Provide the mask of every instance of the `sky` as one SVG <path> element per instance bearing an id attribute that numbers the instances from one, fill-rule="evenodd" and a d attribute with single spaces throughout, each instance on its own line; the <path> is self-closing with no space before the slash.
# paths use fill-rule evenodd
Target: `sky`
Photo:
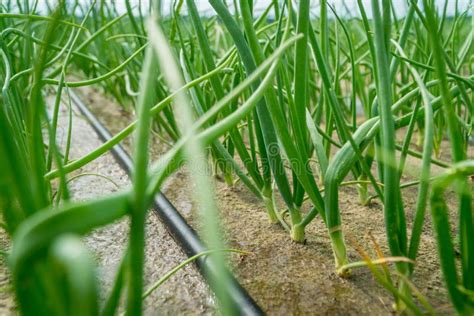
<path id="1" fill-rule="evenodd" d="M 346 14 L 350 15 L 359 14 L 359 12 L 356 0 L 328 0 L 328 2 L 336 8 L 336 11 L 342 15 Z M 393 0 L 394 7 L 398 15 L 402 16 L 405 14 L 408 6 L 406 0 Z M 196 0 L 196 2 L 203 12 L 213 12 L 212 8 L 209 4 L 208 0 Z M 255 9 L 264 10 L 270 1 L 268 0 L 255 0 Z M 317 15 L 319 11 L 320 0 L 312 0 L 311 4 L 313 8 L 313 14 Z M 448 12 L 450 15 L 454 14 L 456 1 L 454 0 L 448 0 Z M 371 0 L 362 0 L 363 3 L 370 18 L 372 14 L 371 7 Z M 467 8 L 471 0 L 458 0 L 459 8 Z M 437 0 L 440 6 L 444 4 L 444 0 Z M 231 4 L 231 1 L 227 2 Z"/>
<path id="2" fill-rule="evenodd" d="M 328 0 L 329 3 L 333 5 L 341 16 L 358 16 L 359 12 L 356 0 Z M 207 0 L 195 0 L 198 7 L 203 14 L 209 15 L 213 15 L 214 11 Z M 397 15 L 401 17 L 406 13 L 407 5 L 407 0 L 393 0 L 394 5 Z M 261 11 L 267 6 L 270 0 L 255 0 L 255 11 Z M 110 3 L 115 2 L 120 13 L 121 12 L 125 12 L 124 0 L 108 0 Z M 458 3 L 460 10 L 465 10 L 469 4 L 474 2 L 473 0 L 458 0 Z M 448 0 L 448 14 L 451 15 L 455 12 L 455 8 L 456 0 Z M 319 10 L 320 0 L 312 0 L 311 4 L 313 8 L 312 12 L 315 16 Z M 370 4 L 371 0 L 362 0 L 366 9 L 368 16 L 371 17 L 371 6 Z M 164 6 L 164 13 L 169 12 L 171 0 L 163 0 Z M 142 5 L 147 6 L 150 0 L 132 0 L 131 2 L 136 5 L 140 1 L 141 1 Z M 39 8 L 44 7 L 44 3 L 47 1 L 51 4 L 58 0 L 40 0 Z M 436 0 L 439 6 L 444 4 L 445 0 Z M 80 0 L 81 2 L 90 3 L 91 0 Z M 229 4 L 234 2 L 227 0 Z M 186 12 L 185 6 L 183 12 Z"/>

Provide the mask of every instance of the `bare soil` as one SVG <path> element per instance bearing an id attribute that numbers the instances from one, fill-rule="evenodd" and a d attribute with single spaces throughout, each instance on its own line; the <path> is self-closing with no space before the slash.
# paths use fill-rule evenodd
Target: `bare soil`
<path id="1" fill-rule="evenodd" d="M 212 313 L 214 309 L 214 300 L 206 284 L 194 266 L 188 266 L 179 272 L 167 282 L 154 291 L 144 302 L 144 312 L 149 315 L 202 314 Z M 149 212 L 147 219 L 145 276 L 145 289 L 150 286 L 170 270 L 179 264 L 187 258 L 181 249 L 171 237 L 164 226 L 153 213 Z M 86 243 L 97 259 L 104 296 L 112 286 L 117 269 L 128 241 L 129 221 L 127 218 L 116 223 L 97 230 L 86 237 Z M 75 200 L 84 200 L 107 194 L 118 190 L 130 185 L 130 180 L 128 176 L 115 161 L 110 153 L 103 156 L 70 175 L 89 173 L 93 175 L 81 177 L 70 183 L 70 188 Z M 86 120 L 74 108 L 73 127 L 73 139 L 71 151 L 72 159 L 78 158 L 90 152 L 102 143 Z M 67 113 L 62 110 L 60 124 L 62 133 L 57 137 L 61 140 L 67 129 Z M 105 179 L 92 174 L 99 174 L 111 180 Z"/>
<path id="2" fill-rule="evenodd" d="M 194 265 L 188 265 L 152 293 L 144 302 L 144 310 L 146 315 L 207 314 L 213 314 L 215 309 L 214 298 L 205 282 Z M 128 241 L 129 220 L 126 218 L 115 223 L 96 230 L 85 238 L 85 242 L 97 261 L 98 275 L 104 300 L 112 287 L 115 275 Z M 130 179 L 115 161 L 111 154 L 107 153 L 98 159 L 71 174 L 71 177 L 82 175 L 68 183 L 73 200 L 86 200 L 109 194 L 130 185 Z M 145 276 L 145 289 L 157 281 L 169 271 L 188 258 L 185 254 L 171 237 L 165 227 L 151 211 L 147 218 Z M 101 142 L 92 128 L 75 108 L 73 114 L 72 143 L 70 155 L 70 159 L 76 159 L 88 153 L 99 146 Z M 4 256 L 0 254 L 0 315 L 12 315 L 16 313 L 14 297 L 8 271 L 4 261 Z M 62 106 L 58 127 L 58 143 L 64 146 L 67 136 L 67 111 Z M 0 229 L 0 242 L 2 252 L 8 249 L 9 241 L 5 232 Z M 51 97 L 48 101 L 52 102 Z"/>
<path id="3" fill-rule="evenodd" d="M 15 310 L 15 302 L 13 292 L 11 285 L 11 281 L 10 276 L 5 260 L 5 256 L 0 254 L 0 315 L 13 314 Z M 10 245 L 6 232 L 2 229 L 0 229 L 0 250 L 7 251 Z"/>
<path id="4" fill-rule="evenodd" d="M 263 204 L 240 184 L 230 187 L 219 181 L 215 181 L 216 200 L 220 203 L 221 221 L 225 231 L 225 239 L 229 246 L 252 252 L 250 256 L 230 256 L 230 262 L 234 272 L 242 284 L 266 313 L 273 315 L 307 315 L 311 314 L 324 315 L 381 315 L 393 313 L 393 297 L 376 282 L 370 271 L 366 268 L 355 269 L 351 278 L 345 279 L 335 276 L 333 256 L 327 232 L 321 220 L 317 218 L 307 227 L 306 244 L 297 244 L 291 241 L 287 233 L 279 227 L 269 224 Z M 357 192 L 354 187 L 342 187 L 340 191 L 340 206 L 350 261 L 358 261 L 362 258 L 356 250 L 359 246 L 376 258 L 374 245 L 368 236 L 372 235 L 386 256 L 390 256 L 386 244 L 382 204 L 376 200 L 369 206 L 360 206 Z M 435 242 L 431 229 L 431 221 L 428 209 L 413 282 L 419 290 L 440 314 L 452 314 L 453 310 L 450 306 L 440 272 Z M 193 189 L 187 180 L 184 168 L 169 178 L 162 190 L 194 227 L 199 228 L 199 218 L 194 212 L 193 203 L 190 198 Z M 82 89 L 81 93 L 97 115 L 108 124 L 109 128 L 114 134 L 131 121 L 131 115 L 120 110 L 119 106 L 109 106 L 114 102 L 94 91 Z M 409 233 L 416 201 L 417 191 L 416 186 L 404 190 L 404 203 L 408 219 Z M 410 157 L 407 162 L 407 171 L 401 182 L 410 181 L 418 177 L 420 161 Z M 152 150 L 154 156 L 158 157 L 167 147 L 157 141 Z M 448 202 L 455 206 L 455 198 L 449 195 Z M 434 173 L 440 172 L 441 168 L 433 167 Z M 130 141 L 126 140 L 125 144 L 129 149 Z M 441 153 L 447 156 L 448 148 Z"/>
<path id="5" fill-rule="evenodd" d="M 289 314 L 300 315 L 316 314 L 321 315 L 373 315 L 388 314 L 392 312 L 393 297 L 384 289 L 378 285 L 368 268 L 355 269 L 351 278 L 345 279 L 338 277 L 334 272 L 334 264 L 330 241 L 322 221 L 318 218 L 307 228 L 305 245 L 293 242 L 282 228 L 269 224 L 263 205 L 249 193 L 247 189 L 238 185 L 231 188 L 224 183 L 216 182 L 216 198 L 219 202 L 222 224 L 226 233 L 226 239 L 229 246 L 251 251 L 252 255 L 232 261 L 233 270 L 242 284 L 265 311 L 270 314 L 285 315 Z M 359 205 L 357 192 L 354 188 L 346 187 L 340 191 L 340 204 L 350 261 L 362 260 L 355 248 L 361 247 L 375 258 L 374 246 L 368 235 L 372 235 L 383 250 L 385 255 L 390 256 L 386 246 L 383 210 L 380 203 L 376 201 L 367 207 Z M 437 257 L 435 240 L 432 236 L 428 216 L 421 243 L 414 283 L 431 304 L 441 313 L 452 313 L 442 281 Z M 191 194 L 191 190 L 184 172 L 178 172 L 165 192 L 172 202 L 184 204 Z M 410 218 L 416 199 L 416 189 L 405 192 L 405 206 Z M 188 218 L 194 226 L 199 226 L 197 215 L 193 213 Z"/>

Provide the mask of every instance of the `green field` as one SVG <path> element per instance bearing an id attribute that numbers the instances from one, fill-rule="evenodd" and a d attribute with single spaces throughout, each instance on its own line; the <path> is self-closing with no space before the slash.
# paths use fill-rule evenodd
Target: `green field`
<path id="1" fill-rule="evenodd" d="M 176 0 L 172 14 L 161 17 L 159 1 L 135 7 L 126 0 L 124 14 L 110 1 L 58 1 L 39 14 L 37 1 L 1 1 L 0 6 L 0 77 L 2 88 L 0 107 L 0 203 L 4 262 L 9 280 L 2 290 L 16 299 L 12 312 L 28 315 L 51 315 L 142 314 L 142 301 L 166 279 L 147 289 L 144 285 L 146 218 L 154 197 L 178 172 L 185 172 L 196 220 L 209 251 L 198 256 L 211 256 L 216 263 L 219 277 L 210 278 L 218 303 L 215 314 L 236 314 L 236 308 L 224 290 L 229 283 L 225 265 L 240 273 L 231 256 L 259 256 L 259 252 L 229 238 L 232 230 L 222 223 L 234 210 L 222 208 L 215 187 L 241 190 L 267 216 L 256 235 L 267 241 L 284 231 L 294 248 L 309 247 L 316 233 L 332 249 L 334 266 L 320 265 L 321 273 L 334 276 L 334 283 L 357 282 L 361 270 L 368 271 L 378 287 L 390 296 L 395 314 L 452 314 L 470 315 L 474 314 L 474 124 L 474 9 L 458 10 L 450 17 L 445 6 L 437 8 L 432 0 L 407 0 L 407 16 L 396 16 L 392 0 L 372 0 L 369 8 L 359 0 L 357 18 L 339 14 L 329 1 L 322 0 L 315 18 L 309 1 L 273 0 L 263 13 L 254 16 L 252 0 L 208 0 L 216 15 L 201 16 L 194 0 Z M 80 157 L 71 157 L 74 120 L 70 91 L 94 91 L 110 100 L 94 107 L 124 112 L 124 123 L 112 138 Z M 118 191 L 79 201 L 71 191 L 71 183 L 91 164 L 117 144 L 125 143 L 134 163 L 130 186 L 120 186 Z M 111 288 L 103 289 L 99 283 L 95 260 L 82 237 L 122 218 L 129 218 L 128 240 Z M 440 306 L 417 272 L 440 274 L 441 290 L 449 306 Z M 379 224 L 381 237 L 369 242 L 360 239 L 378 214 L 383 221 Z M 358 226 L 347 220 L 347 207 L 342 207 L 341 193 L 355 207 Z M 280 314 L 261 299 L 255 298 L 267 314 Z M 429 264 L 418 254 L 425 248 L 433 256 Z M 314 315 L 318 300 L 330 301 L 331 293 L 314 299 Z M 159 142 L 164 149 L 157 155 L 150 149 Z M 59 126 L 60 113 L 66 113 L 67 124 Z M 294 260 L 289 271 L 303 270 Z M 289 313 L 308 314 L 292 308 Z M 242 221 L 242 233 L 250 223 Z M 335 305 L 334 313 L 346 313 Z M 323 283 L 310 286 L 323 288 Z"/>

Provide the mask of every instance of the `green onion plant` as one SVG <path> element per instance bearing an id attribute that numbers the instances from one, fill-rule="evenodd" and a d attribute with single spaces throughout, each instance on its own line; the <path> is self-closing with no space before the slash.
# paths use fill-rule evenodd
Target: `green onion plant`
<path id="1" fill-rule="evenodd" d="M 427 214 L 431 214 L 443 276 L 453 306 L 460 315 L 473 313 L 474 255 L 472 196 L 472 151 L 474 115 L 474 20 L 472 4 L 463 12 L 456 0 L 454 15 L 448 16 L 448 0 L 406 0 L 407 13 L 397 17 L 394 0 L 371 0 L 369 9 L 362 0 L 357 0 L 358 15 L 347 16 L 344 11 L 323 0 L 314 16 L 311 1 L 269 1 L 261 13 L 254 10 L 255 0 L 209 0 L 216 16 L 204 16 L 194 0 L 172 0 L 170 15 L 163 16 L 164 1 L 154 1 L 150 6 L 125 0 L 125 12 L 119 12 L 116 3 L 103 0 L 59 2 L 55 8 L 48 7 L 40 14 L 37 1 L 6 1 L 0 3 L 0 75 L 2 82 L 0 121 L 0 206 L 5 229 L 14 242 L 8 256 L 19 308 L 21 312 L 115 314 L 123 292 L 127 291 L 126 313 L 141 314 L 142 301 L 151 291 L 143 292 L 143 276 L 145 217 L 153 197 L 167 178 L 184 165 L 188 168 L 190 182 L 199 189 L 194 196 L 205 231 L 204 238 L 211 250 L 208 254 L 223 268 L 225 246 L 209 174 L 230 186 L 241 185 L 257 198 L 272 224 L 281 227 L 294 242 L 305 243 L 307 227 L 321 220 L 326 228 L 334 256 L 336 274 L 347 278 L 353 269 L 367 265 L 378 281 L 394 295 L 396 310 L 417 314 L 434 311 L 415 289 L 417 259 L 425 229 Z M 88 86 L 114 98 L 122 109 L 135 114 L 135 119 L 101 146 L 72 161 L 70 154 L 73 114 L 67 101 L 70 89 Z M 82 202 L 75 201 L 67 185 L 87 165 L 133 134 L 133 185 L 109 196 Z M 362 261 L 350 262 L 345 237 L 352 229 L 339 205 L 339 192 L 344 186 L 355 186 L 361 208 L 376 200 L 382 205 L 389 260 L 372 258 L 361 250 Z M 130 240 L 106 302 L 99 302 L 94 266 L 79 236 L 126 216 L 130 217 Z M 58 112 L 65 102 L 68 115 L 67 145 L 60 147 L 57 142 Z M 156 139 L 166 146 L 164 154 L 153 158 L 148 150 Z M 454 191 L 458 201 L 457 209 L 447 207 L 444 192 Z M 407 166 L 412 159 L 419 160 L 420 175 L 414 179 Z M 409 207 L 405 191 L 416 186 L 416 205 Z M 220 290 L 218 294 L 223 312 L 235 310 Z M 54 93 L 54 105 L 45 103 L 46 93 Z M 225 287 L 226 275 L 214 281 L 217 287 Z M 394 279 L 384 264 L 394 262 Z M 459 260 L 454 254 L 455 241 L 459 244 Z M 80 304 L 82 311 L 71 309 Z M 86 277 L 77 280 L 78 272 Z"/>

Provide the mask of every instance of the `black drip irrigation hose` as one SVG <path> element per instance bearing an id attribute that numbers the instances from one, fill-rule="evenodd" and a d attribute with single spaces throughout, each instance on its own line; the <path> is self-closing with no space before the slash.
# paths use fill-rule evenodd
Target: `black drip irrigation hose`
<path id="1" fill-rule="evenodd" d="M 189 258 L 204 251 L 208 250 L 203 243 L 194 229 L 190 226 L 164 194 L 160 192 L 154 197 L 153 208 L 154 212 L 164 224 L 171 235 L 184 251 Z M 220 291 L 225 290 L 236 312 L 240 315 L 265 315 L 261 309 L 231 273 L 227 271 L 229 281 L 225 289 L 219 288 Z M 71 100 L 75 104 L 103 142 L 110 140 L 113 137 L 107 129 L 82 101 L 80 97 L 72 91 L 70 91 Z M 213 284 L 209 280 L 219 276 L 215 262 L 210 258 L 202 257 L 196 260 L 197 268 L 215 293 L 216 289 L 212 288 Z M 131 158 L 121 145 L 117 144 L 110 150 L 112 154 L 121 167 L 130 175 L 133 167 Z"/>

